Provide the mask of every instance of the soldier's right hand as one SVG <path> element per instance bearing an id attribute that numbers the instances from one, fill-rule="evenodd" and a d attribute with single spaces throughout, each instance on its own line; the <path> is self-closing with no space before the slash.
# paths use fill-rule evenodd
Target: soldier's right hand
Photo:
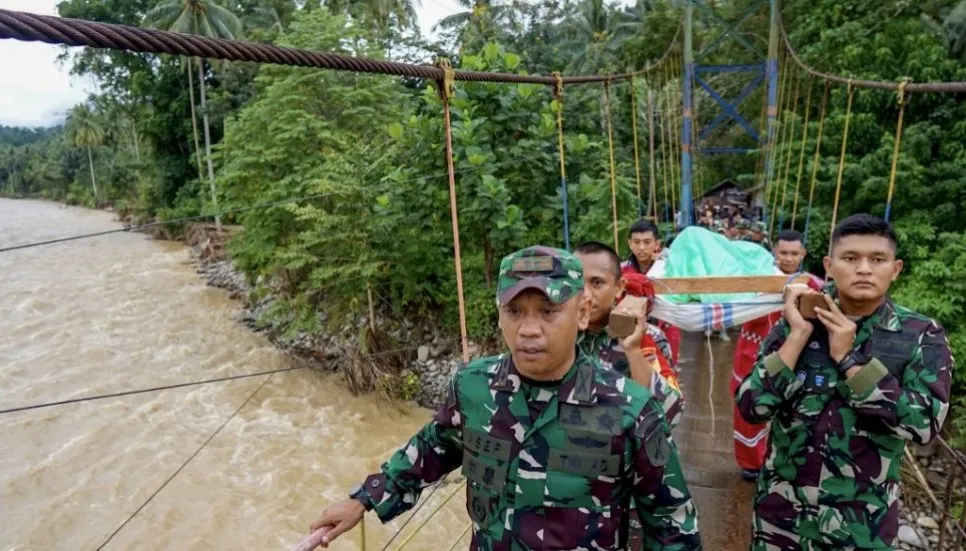
<path id="1" fill-rule="evenodd" d="M 786 286 L 783 316 L 790 328 L 791 332 L 806 337 L 810 336 L 814 328 L 812 324 L 802 316 L 799 310 L 799 297 L 806 293 L 810 292 L 810 288 L 806 285 L 802 284 L 794 284 Z"/>
<path id="2" fill-rule="evenodd" d="M 330 543 L 344 533 L 350 530 L 361 521 L 366 511 L 364 506 L 357 499 L 349 499 L 325 509 L 319 518 L 310 526 L 310 534 L 322 529 L 328 529 L 321 541 L 320 548 L 327 548 Z"/>

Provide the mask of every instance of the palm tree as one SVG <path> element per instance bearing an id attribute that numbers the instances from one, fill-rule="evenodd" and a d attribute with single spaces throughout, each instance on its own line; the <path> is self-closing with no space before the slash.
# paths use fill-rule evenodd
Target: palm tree
<path id="1" fill-rule="evenodd" d="M 567 31 L 568 39 L 561 47 L 570 52 L 571 60 L 566 70 L 574 74 L 602 74 L 614 70 L 618 52 L 622 44 L 633 32 L 634 19 L 625 17 L 619 12 L 606 4 L 603 0 L 583 0 L 577 6 L 577 11 L 572 18 Z"/>
<path id="2" fill-rule="evenodd" d="M 323 0 L 323 5 L 333 13 L 343 13 L 359 19 L 367 23 L 371 30 L 382 36 L 387 35 L 394 23 L 399 29 L 412 29 L 416 27 L 418 20 L 413 1 L 409 0 Z"/>
<path id="3" fill-rule="evenodd" d="M 102 144 L 104 137 L 104 131 L 94 112 L 85 104 L 81 104 L 70 110 L 67 116 L 67 127 L 72 143 L 77 147 L 86 148 L 89 164 L 91 180 L 95 202 L 97 201 L 98 193 L 92 156 L 92 148 Z"/>
<path id="4" fill-rule="evenodd" d="M 460 5 L 467 9 L 467 11 L 454 14 L 442 19 L 433 27 L 445 29 L 462 29 L 458 34 L 459 40 L 465 45 L 467 32 L 471 29 L 485 39 L 489 38 L 489 31 L 493 29 L 503 16 L 507 15 L 508 11 L 506 6 L 492 0 L 457 0 Z"/>
<path id="5" fill-rule="evenodd" d="M 232 39 L 242 36 L 242 25 L 237 16 L 214 0 L 162 0 L 160 4 L 148 12 L 145 19 L 151 26 L 162 27 L 175 32 L 203 35 L 207 37 Z M 212 204 L 217 211 L 217 202 L 214 173 L 211 155 L 211 145 L 209 121 L 206 105 L 206 91 L 204 77 L 204 58 L 198 58 L 198 71 L 201 107 L 205 144 L 205 149 Z M 220 231 L 220 217 L 216 216 L 216 225 Z"/>

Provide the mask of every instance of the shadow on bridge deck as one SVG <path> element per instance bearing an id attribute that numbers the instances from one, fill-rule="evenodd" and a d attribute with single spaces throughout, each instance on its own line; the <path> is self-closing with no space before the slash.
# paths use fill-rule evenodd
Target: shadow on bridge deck
<path id="1" fill-rule="evenodd" d="M 687 402 L 685 416 L 673 433 L 685 470 L 686 479 L 699 511 L 699 525 L 704 549 L 719 551 L 744 551 L 748 549 L 750 538 L 751 508 L 755 484 L 741 480 L 734 457 L 732 429 L 733 401 L 730 391 L 733 353 L 738 333 L 734 331 L 731 343 L 725 343 L 712 336 L 710 356 L 704 333 L 683 333 L 679 361 L 681 366 L 680 383 Z M 714 363 L 713 374 L 710 368 L 711 355 Z"/>

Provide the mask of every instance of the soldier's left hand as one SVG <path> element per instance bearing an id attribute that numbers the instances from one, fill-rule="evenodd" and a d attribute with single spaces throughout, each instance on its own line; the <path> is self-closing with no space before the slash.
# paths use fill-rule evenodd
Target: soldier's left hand
<path id="1" fill-rule="evenodd" d="M 815 308 L 815 311 L 820 322 L 827 328 L 829 335 L 830 356 L 837 362 L 841 362 L 853 348 L 857 327 L 856 323 L 843 314 L 830 296 L 823 295 L 828 309 Z"/>
<path id="2" fill-rule="evenodd" d="M 640 351 L 641 343 L 648 327 L 647 317 L 647 313 L 642 313 L 638 316 L 634 331 L 634 332 L 621 340 L 621 345 L 626 354 L 629 351 Z"/>

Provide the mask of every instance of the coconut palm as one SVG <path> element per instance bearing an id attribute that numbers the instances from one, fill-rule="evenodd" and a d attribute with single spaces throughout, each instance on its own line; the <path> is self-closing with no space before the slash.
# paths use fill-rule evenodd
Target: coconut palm
<path id="1" fill-rule="evenodd" d="M 562 50 L 570 52 L 571 60 L 566 71 L 575 74 L 601 74 L 614 70 L 620 48 L 624 41 L 634 32 L 634 21 L 607 4 L 602 0 L 583 0 L 576 6 L 576 10 L 566 30 L 568 39 L 562 46 Z"/>
<path id="2" fill-rule="evenodd" d="M 86 148 L 89 164 L 92 187 L 95 201 L 97 201 L 98 193 L 92 155 L 92 148 L 103 144 L 104 131 L 94 112 L 85 104 L 81 104 L 70 110 L 67 116 L 67 130 L 73 144 L 77 147 Z"/>
<path id="3" fill-rule="evenodd" d="M 150 26 L 163 28 L 176 32 L 201 35 L 207 37 L 232 39 L 242 36 L 242 23 L 235 14 L 214 0 L 163 0 L 160 4 L 148 12 L 145 19 Z M 217 202 L 213 166 L 211 158 L 211 145 L 209 121 L 206 105 L 206 91 L 204 77 L 205 58 L 198 58 L 198 72 L 202 120 L 205 142 L 205 150 L 212 204 L 217 210 Z M 220 230 L 220 218 L 216 216 L 216 223 Z M 192 110 L 194 110 L 193 95 L 192 91 Z"/>
<path id="4" fill-rule="evenodd" d="M 454 14 L 441 19 L 434 27 L 434 29 L 458 30 L 455 37 L 462 43 L 464 48 L 467 47 L 467 37 L 472 36 L 488 40 L 494 38 L 494 32 L 512 10 L 508 10 L 508 6 L 494 0 L 457 0 L 467 11 Z"/>

